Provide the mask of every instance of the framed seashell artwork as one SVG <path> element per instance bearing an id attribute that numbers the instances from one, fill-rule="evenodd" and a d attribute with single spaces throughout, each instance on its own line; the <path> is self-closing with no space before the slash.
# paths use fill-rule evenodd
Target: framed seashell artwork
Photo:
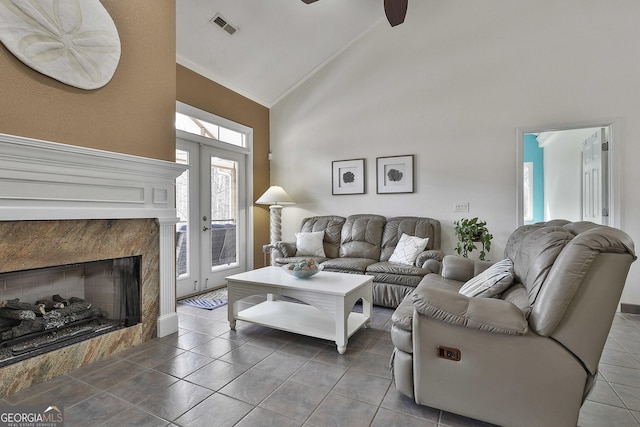
<path id="1" fill-rule="evenodd" d="M 364 180 L 365 176 L 365 159 L 361 159 L 355 159 L 335 161 L 332 162 L 332 195 L 358 194 L 365 194 L 365 184 Z"/>
<path id="2" fill-rule="evenodd" d="M 414 193 L 414 173 L 413 171 L 414 155 L 404 155 L 402 156 L 380 157 L 376 159 L 377 194 L 400 193 Z"/>

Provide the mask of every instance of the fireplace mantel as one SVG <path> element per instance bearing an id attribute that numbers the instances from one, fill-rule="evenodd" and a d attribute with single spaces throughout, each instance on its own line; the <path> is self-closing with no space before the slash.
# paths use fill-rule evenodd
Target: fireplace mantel
<path id="1" fill-rule="evenodd" d="M 0 134 L 0 221 L 37 220 L 110 219 L 156 218 L 160 226 L 160 273 L 160 311 L 157 325 L 158 337 L 166 336 L 178 330 L 177 315 L 175 311 L 175 225 L 176 221 L 174 181 L 187 167 L 176 163 L 4 134 Z"/>

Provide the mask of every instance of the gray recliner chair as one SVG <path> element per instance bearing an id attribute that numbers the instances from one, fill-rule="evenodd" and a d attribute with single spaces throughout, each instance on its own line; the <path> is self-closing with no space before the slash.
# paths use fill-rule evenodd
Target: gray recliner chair
<path id="1" fill-rule="evenodd" d="M 576 426 L 581 405 L 594 384 L 600 359 L 619 301 L 631 263 L 636 259 L 633 242 L 627 234 L 617 229 L 586 222 L 573 223 L 559 220 L 520 227 L 510 237 L 505 248 L 505 257 L 513 261 L 514 284 L 493 298 L 464 296 L 458 292 L 464 282 L 482 271 L 490 264 L 453 256 L 444 258 L 442 275 L 429 274 L 394 312 L 391 334 L 394 346 L 390 367 L 397 390 L 421 404 L 504 426 Z"/>

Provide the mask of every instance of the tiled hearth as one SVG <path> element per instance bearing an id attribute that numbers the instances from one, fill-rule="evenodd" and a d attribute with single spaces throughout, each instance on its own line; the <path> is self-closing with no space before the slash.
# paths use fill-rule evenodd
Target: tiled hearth
<path id="1" fill-rule="evenodd" d="M 0 396 L 5 396 L 153 338 L 165 336 L 177 331 L 177 314 L 175 310 L 175 237 L 174 180 L 185 168 L 174 163 L 0 134 L 0 273 L 131 256 L 141 256 L 141 280 L 142 314 L 141 324 L 121 329 L 10 365 L 0 369 L 0 377 L 14 379 L 0 382 Z"/>

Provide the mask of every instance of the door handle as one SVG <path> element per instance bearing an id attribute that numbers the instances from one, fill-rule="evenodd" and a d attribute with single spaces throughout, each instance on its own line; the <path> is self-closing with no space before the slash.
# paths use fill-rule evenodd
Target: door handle
<path id="1" fill-rule="evenodd" d="M 208 231 L 210 228 L 211 227 L 203 226 L 202 229 L 202 231 Z"/>

